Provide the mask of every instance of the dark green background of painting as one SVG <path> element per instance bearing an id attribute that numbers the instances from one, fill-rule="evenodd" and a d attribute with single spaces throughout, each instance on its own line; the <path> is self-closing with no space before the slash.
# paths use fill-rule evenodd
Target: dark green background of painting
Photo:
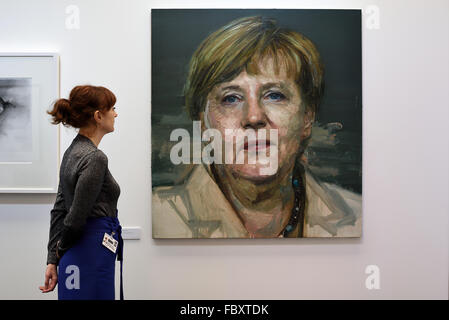
<path id="1" fill-rule="evenodd" d="M 167 144 L 171 130 L 182 127 L 191 131 L 192 126 L 183 106 L 183 87 L 187 74 L 189 61 L 196 48 L 208 35 L 236 18 L 258 15 L 276 19 L 280 26 L 300 32 L 313 41 L 318 49 L 325 67 L 325 91 L 322 103 L 317 115 L 317 122 L 322 128 L 326 123 L 340 122 L 344 128 L 336 132 L 336 140 L 332 147 L 318 144 L 309 146 L 309 162 L 314 172 L 322 181 L 336 183 L 357 193 L 362 193 L 362 83 L 361 38 L 361 10 L 328 10 L 226 9 L 156 9 L 151 12 L 152 61 L 152 187 L 180 182 L 184 169 L 171 163 L 169 157 L 169 148 Z"/>

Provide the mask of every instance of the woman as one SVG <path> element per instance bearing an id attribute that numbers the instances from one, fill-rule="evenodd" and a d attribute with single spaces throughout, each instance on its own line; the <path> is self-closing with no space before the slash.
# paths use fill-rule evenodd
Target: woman
<path id="1" fill-rule="evenodd" d="M 219 132 L 218 137 L 222 137 L 221 146 L 231 143 L 235 152 L 230 155 L 231 162 L 222 161 L 197 165 L 183 185 L 171 187 L 161 187 L 153 189 L 153 238 L 238 238 L 360 236 L 361 230 L 361 200 L 360 196 L 338 187 L 319 183 L 304 166 L 303 154 L 312 133 L 312 127 L 323 90 L 323 69 L 317 49 L 312 42 L 299 33 L 279 28 L 273 20 L 257 17 L 250 17 L 236 20 L 214 32 L 202 42 L 192 57 L 185 87 L 185 99 L 187 111 L 192 119 L 201 121 L 202 131 L 212 129 Z M 277 167 L 269 174 L 262 174 L 268 163 L 248 161 L 252 155 L 262 149 L 268 153 L 276 153 Z M 277 132 L 276 140 L 268 135 L 249 139 L 243 143 L 228 132 L 272 132 Z M 237 158 L 244 158 L 244 163 L 238 162 Z M 229 152 L 225 149 L 224 153 L 228 158 Z"/>
<path id="2" fill-rule="evenodd" d="M 68 99 L 59 99 L 48 113 L 52 116 L 54 125 L 60 123 L 80 130 L 64 154 L 60 169 L 60 181 L 56 201 L 51 214 L 51 221 L 48 247 L 47 268 L 45 275 L 45 285 L 39 288 L 44 293 L 52 291 L 59 281 L 58 296 L 59 300 L 74 299 L 115 299 L 114 283 L 115 261 L 116 257 L 122 262 L 122 247 L 121 228 L 117 216 L 117 203 L 120 192 L 119 186 L 112 176 L 108 168 L 108 158 L 98 147 L 104 135 L 114 131 L 114 122 L 117 115 L 115 108 L 116 97 L 111 91 L 103 87 L 85 85 L 73 88 Z M 123 299 L 122 284 L 121 285 L 121 299 Z"/>

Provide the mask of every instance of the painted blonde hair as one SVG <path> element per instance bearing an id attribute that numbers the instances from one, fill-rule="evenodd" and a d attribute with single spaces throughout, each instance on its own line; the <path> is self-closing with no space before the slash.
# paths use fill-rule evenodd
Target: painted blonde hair
<path id="1" fill-rule="evenodd" d="M 324 69 L 317 49 L 313 43 L 302 34 L 290 30 L 279 28 L 274 20 L 261 17 L 245 17 L 231 22 L 208 36 L 200 45 L 191 58 L 187 80 L 184 88 L 185 104 L 188 113 L 193 120 L 198 120 L 205 107 L 208 93 L 218 84 L 232 80 L 244 70 L 251 74 L 258 74 L 261 63 L 267 58 L 272 59 L 276 74 L 285 69 L 288 76 L 293 78 L 298 86 L 307 107 L 314 112 L 317 110 L 324 87 L 323 76 Z"/>

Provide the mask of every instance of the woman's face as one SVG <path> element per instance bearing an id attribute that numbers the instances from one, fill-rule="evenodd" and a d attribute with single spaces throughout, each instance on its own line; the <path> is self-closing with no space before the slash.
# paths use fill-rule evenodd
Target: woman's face
<path id="1" fill-rule="evenodd" d="M 105 133 L 109 133 L 114 131 L 114 127 L 115 119 L 118 115 L 116 111 L 114 106 L 107 111 L 105 112 L 101 112 L 101 117 L 99 123 L 100 126 Z"/>
<path id="2" fill-rule="evenodd" d="M 223 165 L 225 171 L 235 177 L 258 181 L 269 178 L 277 174 L 282 176 L 292 170 L 295 158 L 298 152 L 301 141 L 310 135 L 311 122 L 314 115 L 306 114 L 299 89 L 294 80 L 289 77 L 281 70 L 277 75 L 270 66 L 265 66 L 263 73 L 251 75 L 244 71 L 230 81 L 215 86 L 208 95 L 205 111 L 201 115 L 203 127 L 217 129 L 221 134 L 223 147 L 228 140 L 233 138 L 225 135 L 227 128 L 233 131 L 253 129 L 256 133 L 263 129 L 267 130 L 266 139 L 266 150 L 261 150 L 258 145 L 263 143 L 262 139 L 244 144 L 242 148 L 236 147 L 236 141 L 233 139 L 233 159 L 232 164 Z M 277 151 L 278 161 L 277 171 L 270 176 L 260 174 L 262 169 L 268 166 L 258 161 L 254 164 L 248 164 L 248 153 L 256 151 L 267 151 L 267 155 Z M 278 133 L 278 140 L 277 145 L 270 136 L 270 129 L 276 129 Z M 235 164 L 238 156 L 245 156 L 245 164 Z"/>

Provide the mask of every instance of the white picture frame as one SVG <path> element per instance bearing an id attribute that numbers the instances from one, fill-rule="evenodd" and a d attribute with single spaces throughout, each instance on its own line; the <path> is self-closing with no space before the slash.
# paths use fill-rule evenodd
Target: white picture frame
<path id="1" fill-rule="evenodd" d="M 53 103 L 60 97 L 59 78 L 59 55 L 55 53 L 0 53 L 0 125 L 0 193 L 56 193 L 58 185 L 60 134 L 60 126 L 51 124 L 51 118 L 46 111 L 50 110 Z"/>

